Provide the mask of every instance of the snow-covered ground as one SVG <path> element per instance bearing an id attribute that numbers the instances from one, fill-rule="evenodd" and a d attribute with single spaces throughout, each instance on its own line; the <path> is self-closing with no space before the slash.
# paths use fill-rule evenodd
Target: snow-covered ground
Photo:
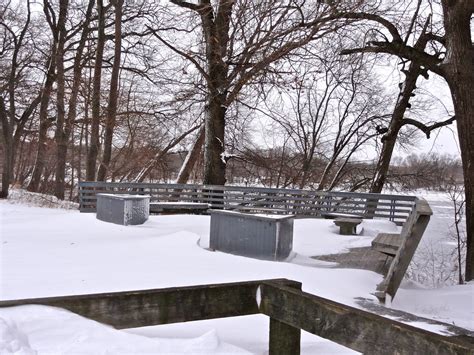
<path id="1" fill-rule="evenodd" d="M 289 262 L 270 262 L 209 251 L 203 248 L 207 245 L 209 230 L 209 217 L 187 215 L 153 216 L 142 226 L 121 226 L 98 221 L 93 214 L 82 214 L 74 210 L 33 207 L 23 203 L 0 202 L 0 300 L 105 292 L 275 278 L 285 278 L 301 281 L 305 291 L 356 307 L 355 298 L 360 297 L 376 299 L 371 295 L 383 277 L 370 271 L 335 268 L 334 264 L 313 260 L 310 256 L 342 252 L 352 247 L 367 246 L 379 231 L 393 232 L 396 227 L 387 221 L 363 221 L 364 233 L 360 236 L 340 236 L 331 221 L 312 219 L 296 220 L 294 232 L 294 254 Z M 183 353 L 251 353 L 264 354 L 268 345 L 268 318 L 260 315 L 177 324 L 120 331 L 86 320 L 67 312 L 39 306 L 29 306 L 18 309 L 0 309 L 0 353 L 24 349 L 24 354 L 40 353 Z M 474 330 L 474 284 L 447 287 L 442 289 L 428 289 L 412 282 L 405 282 L 398 292 L 392 307 Z M 302 354 L 349 352 L 349 350 L 304 332 L 302 339 Z M 439 224 L 436 230 L 427 231 L 429 239 L 441 239 Z"/>

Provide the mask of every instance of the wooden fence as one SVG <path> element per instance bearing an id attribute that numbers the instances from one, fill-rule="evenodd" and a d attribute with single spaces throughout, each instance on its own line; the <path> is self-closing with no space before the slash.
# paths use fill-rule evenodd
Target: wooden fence
<path id="1" fill-rule="evenodd" d="M 365 354 L 453 354 L 461 355 L 474 353 L 474 338 L 471 332 L 451 325 L 420 318 L 395 310 L 390 310 L 390 319 L 367 311 L 342 304 L 301 291 L 301 283 L 284 279 L 269 280 L 135 291 L 22 300 L 0 301 L 0 307 L 9 307 L 30 304 L 44 305 L 64 308 L 83 316 L 120 329 L 199 320 L 257 314 L 270 316 L 269 355 L 299 354 L 301 329 Z M 446 336 L 414 327 L 393 318 L 434 324 L 437 329 L 444 329 Z"/>
<path id="2" fill-rule="evenodd" d="M 79 186 L 80 212 L 95 212 L 97 193 L 132 194 L 145 194 L 151 196 L 151 202 L 184 202 L 207 203 L 211 208 L 215 208 L 252 213 L 294 214 L 298 217 L 324 217 L 335 213 L 356 215 L 366 218 L 377 217 L 387 219 L 402 226 L 418 200 L 415 196 L 361 193 L 341 192 L 330 191 L 330 192 L 306 190 L 250 187 L 202 185 L 157 184 L 151 183 L 125 183 L 91 182 L 81 181 Z"/>

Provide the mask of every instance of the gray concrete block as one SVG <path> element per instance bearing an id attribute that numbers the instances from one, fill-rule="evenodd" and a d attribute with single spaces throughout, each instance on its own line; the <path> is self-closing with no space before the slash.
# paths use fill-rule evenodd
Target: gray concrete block
<path id="1" fill-rule="evenodd" d="M 284 260 L 289 256 L 292 249 L 293 237 L 293 216 L 263 215 L 257 215 L 245 214 L 237 212 L 216 210 L 211 210 L 210 248 L 216 250 L 228 253 L 268 260 Z"/>
<path id="2" fill-rule="evenodd" d="M 106 194 L 97 194 L 97 211 L 96 215 L 97 219 L 107 222 L 123 225 L 136 225 L 143 224 L 149 217 L 149 206 L 150 196 L 144 195 L 124 195 Z"/>

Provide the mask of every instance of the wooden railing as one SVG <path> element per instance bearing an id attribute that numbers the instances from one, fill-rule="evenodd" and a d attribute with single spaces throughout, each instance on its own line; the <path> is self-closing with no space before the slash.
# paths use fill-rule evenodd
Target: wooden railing
<path id="1" fill-rule="evenodd" d="M 133 183 L 83 182 L 79 183 L 80 212 L 95 212 L 96 204 L 96 193 L 130 194 L 130 193 L 151 195 L 151 202 L 188 202 L 207 203 L 213 208 L 217 208 L 252 213 L 294 214 L 298 217 L 322 217 L 332 214 L 349 214 L 367 218 L 377 217 L 387 219 L 402 226 L 418 200 L 415 196 L 379 194 L 305 190 L 231 186 L 230 186 Z"/>
<path id="2" fill-rule="evenodd" d="M 73 296 L 5 301 L 0 301 L 0 307 L 9 307 L 30 304 L 44 305 L 64 308 L 83 316 L 120 329 L 199 320 L 257 314 L 270 316 L 269 355 L 296 355 L 300 353 L 300 343 L 301 329 L 365 354 L 453 354 L 461 355 L 474 353 L 474 338 L 472 332 L 451 325 L 420 318 L 400 311 L 390 310 L 389 318 L 360 309 L 345 305 L 301 291 L 301 283 L 284 279 L 268 280 L 208 285 Z M 399 321 L 404 319 L 421 323 L 432 323 L 436 329 L 443 330 L 444 335 L 414 327 Z M 384 308 L 378 307 L 377 312 L 383 312 Z"/>

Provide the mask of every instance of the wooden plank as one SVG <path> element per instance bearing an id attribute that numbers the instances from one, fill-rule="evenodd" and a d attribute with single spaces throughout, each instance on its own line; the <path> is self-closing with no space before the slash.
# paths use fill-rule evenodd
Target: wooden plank
<path id="1" fill-rule="evenodd" d="M 329 200 L 319 201 L 309 198 L 280 197 L 254 196 L 252 200 L 246 196 L 242 196 L 236 197 L 232 195 L 224 195 L 225 201 L 229 203 L 236 202 L 234 203 L 273 204 L 284 204 L 290 206 L 300 206 L 327 207 L 329 201 L 332 207 L 345 206 L 355 209 L 361 210 L 365 210 L 370 206 L 366 201 L 346 200 Z M 200 192 L 174 192 L 146 191 L 146 193 L 154 197 L 160 197 L 159 199 L 166 197 L 173 199 L 187 200 L 202 199 L 221 201 L 223 195 L 215 193 L 205 195 Z M 413 205 L 401 204 L 401 205 L 381 202 L 373 207 L 378 210 L 401 212 L 409 211 Z M 92 196 L 90 193 L 80 195 L 83 200 L 95 200 L 95 193 L 110 192 L 109 190 L 96 190 Z M 129 194 L 131 191 L 113 191 L 117 194 Z M 394 207 L 399 209 L 394 211 Z M 213 197 L 218 197 L 213 199 Z M 388 208 L 383 207 L 388 206 Z"/>
<path id="2" fill-rule="evenodd" d="M 372 248 L 378 251 L 391 256 L 395 256 L 399 249 L 402 244 L 402 238 L 400 234 L 396 233 L 379 233 L 376 238 L 372 242 Z"/>
<path id="3" fill-rule="evenodd" d="M 304 209 L 326 209 L 329 207 L 330 209 L 341 210 L 347 209 L 353 211 L 361 211 L 365 212 L 367 209 L 367 207 L 361 205 L 350 203 L 333 204 L 330 207 L 326 204 L 306 204 L 301 202 L 311 202 L 309 201 L 302 201 L 299 203 L 288 201 L 276 201 L 268 200 L 254 201 L 250 201 L 230 199 L 226 198 L 225 201 L 226 204 L 235 203 L 239 203 L 252 206 L 252 207 L 259 206 L 265 207 L 269 205 L 291 207 L 299 208 Z M 404 213 L 409 214 L 412 208 L 396 208 L 374 207 L 375 211 L 383 212 L 387 212 L 387 214 L 399 213 L 400 212 Z"/>
<path id="4" fill-rule="evenodd" d="M 285 209 L 284 206 L 280 208 L 271 205 L 270 207 L 258 207 L 235 205 L 227 205 L 224 200 L 224 205 L 211 203 L 214 201 L 209 201 L 212 207 L 222 207 L 225 209 L 233 210 L 251 213 L 266 213 L 268 212 L 278 214 L 293 214 L 299 217 L 321 217 L 325 212 L 315 208 L 311 209 L 301 208 L 291 208 Z M 386 219 L 392 218 L 396 224 L 399 225 L 407 219 L 408 214 L 401 214 L 393 215 L 381 213 L 376 213 L 371 217 L 378 217 Z M 95 200 L 88 200 L 87 203 L 83 201 L 82 206 L 91 209 L 90 213 L 95 211 Z M 352 211 L 346 209 L 341 212 L 349 213 Z M 364 218 L 363 214 L 357 215 Z"/>
<path id="5" fill-rule="evenodd" d="M 250 187 L 229 186 L 207 185 L 197 185 L 175 184 L 134 183 L 122 183 L 92 182 L 79 181 L 79 187 L 103 187 L 107 186 L 112 187 L 121 187 L 125 185 L 134 188 L 158 188 L 181 189 L 191 189 L 218 191 L 235 191 L 246 192 L 250 191 L 262 193 L 267 193 L 274 194 L 278 193 L 285 194 L 298 194 L 302 195 L 307 194 L 312 194 L 315 196 L 322 196 L 355 197 L 373 200 L 381 199 L 382 200 L 389 200 L 393 199 L 403 201 L 416 201 L 416 196 L 379 194 L 363 193 L 343 192 L 333 191 L 328 192 L 322 191 L 303 190 L 295 189 L 282 189 L 272 188 Z"/>
<path id="6" fill-rule="evenodd" d="M 346 192 L 325 192 L 306 190 L 283 189 L 248 187 L 226 186 L 200 185 L 190 185 L 168 184 L 140 183 L 115 183 L 93 182 L 80 182 L 79 186 L 81 189 L 86 187 L 119 188 L 123 188 L 125 185 L 127 188 L 144 189 L 169 189 L 175 191 L 179 189 L 193 189 L 201 191 L 207 190 L 211 191 L 218 191 L 241 192 L 243 193 L 254 192 L 261 194 L 265 193 L 274 194 L 280 193 L 286 195 L 308 195 L 322 197 L 336 197 L 347 198 L 352 196 L 359 198 L 369 198 L 373 200 L 389 200 L 393 198 L 397 200 L 410 201 L 415 201 L 417 197 L 411 196 L 390 195 L 376 194 L 366 194 Z"/>
<path id="7" fill-rule="evenodd" d="M 275 319 L 270 318 L 269 333 L 269 355 L 277 355 L 300 354 L 301 340 L 301 329 L 287 324 Z M 301 283 L 297 283 L 290 285 L 286 285 L 301 291 L 302 286 Z M 259 288 L 257 292 L 260 299 L 260 288 Z"/>
<path id="8" fill-rule="evenodd" d="M 388 272 L 383 282 L 378 285 L 376 295 L 381 301 L 385 300 L 388 294 L 392 299 L 397 291 L 409 265 L 430 219 L 432 212 L 428 204 L 425 200 L 419 200 L 416 207 L 403 227 L 401 232 L 402 244 L 398 250 L 391 264 Z"/>
<path id="9" fill-rule="evenodd" d="M 80 212 L 83 213 L 95 213 L 96 211 L 95 205 L 94 208 L 80 207 Z"/>
<path id="10" fill-rule="evenodd" d="M 320 297 L 285 286 L 271 284 L 266 282 L 261 287 L 261 296 L 260 311 L 270 317 L 293 327 L 299 328 L 365 354 L 385 354 L 389 355 L 420 354 L 432 354 L 461 355 L 474 354 L 474 341 L 473 334 L 468 332 L 454 336 L 441 335 L 421 329 L 359 309 L 345 305 Z M 435 322 L 440 326 L 445 325 L 448 330 L 451 325 Z"/>
<path id="11" fill-rule="evenodd" d="M 0 307 L 9 307 L 30 304 L 44 305 L 63 308 L 83 316 L 120 329 L 198 320 L 255 314 L 259 312 L 256 296 L 257 289 L 263 281 L 233 283 L 145 290 L 71 296 L 4 301 L 0 301 Z M 300 283 L 283 279 L 278 279 L 273 282 L 299 287 Z"/>
<path id="12" fill-rule="evenodd" d="M 270 335 L 269 340 L 269 355 L 295 355 L 300 354 L 301 340 L 301 331 L 300 329 L 279 321 L 270 317 L 270 322 L 269 331 Z"/>
<path id="13" fill-rule="evenodd" d="M 228 199 L 232 196 L 234 199 L 244 201 L 271 201 L 292 202 L 297 203 L 298 201 L 309 202 L 315 205 L 325 205 L 329 203 L 334 204 L 354 204 L 362 206 L 365 208 L 372 206 L 387 206 L 392 207 L 394 206 L 412 208 L 414 204 L 413 202 L 400 201 L 396 200 L 391 200 L 388 202 L 379 201 L 375 203 L 357 196 L 349 198 L 344 198 L 328 196 L 322 199 L 316 196 L 287 195 L 274 195 L 252 194 L 239 195 L 230 193 L 226 191 L 225 195 Z"/>

